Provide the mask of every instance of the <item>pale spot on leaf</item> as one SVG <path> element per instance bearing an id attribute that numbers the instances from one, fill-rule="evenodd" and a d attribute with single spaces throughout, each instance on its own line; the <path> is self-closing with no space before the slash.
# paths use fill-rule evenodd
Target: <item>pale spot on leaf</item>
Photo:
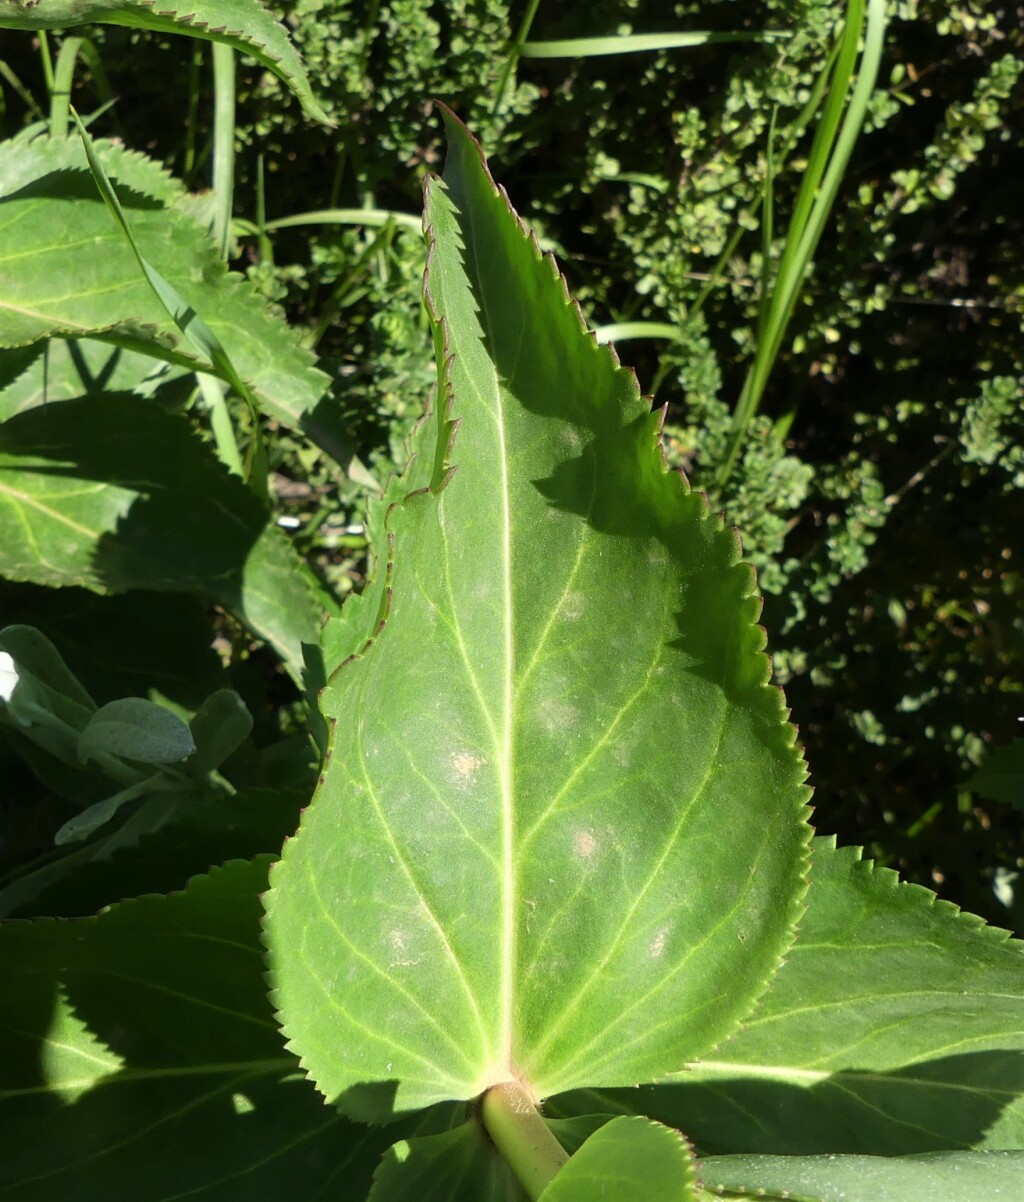
<path id="1" fill-rule="evenodd" d="M 461 784 L 470 785 L 474 783 L 479 768 L 484 765 L 486 760 L 467 751 L 458 751 L 451 755 L 450 762 L 456 781 Z"/>
<path id="2" fill-rule="evenodd" d="M 595 853 L 597 849 L 597 841 L 592 832 L 584 830 L 576 832 L 573 838 L 573 849 L 577 856 L 584 859 L 590 859 Z"/>

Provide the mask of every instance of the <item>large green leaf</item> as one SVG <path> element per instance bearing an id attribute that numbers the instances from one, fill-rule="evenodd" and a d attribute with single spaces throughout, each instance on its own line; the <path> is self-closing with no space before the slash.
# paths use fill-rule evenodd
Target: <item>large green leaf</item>
<path id="1" fill-rule="evenodd" d="M 330 1195 L 339 1185 L 345 1197 L 365 1197 L 374 1165 L 395 1134 L 356 1129 L 325 1108 L 281 1045 L 265 993 L 259 942 L 259 892 L 266 880 L 267 859 L 252 863 L 233 863 L 193 881 L 183 893 L 123 903 L 90 920 L 11 922 L 0 928 L 4 981 L 0 1006 L 0 1195 L 18 1202 L 60 1198 L 67 1202 L 167 1202 L 185 1197 L 213 1202 L 279 1202 Z"/>
<path id="2" fill-rule="evenodd" d="M 540 1196 L 539 1202 L 590 1202 L 599 1198 L 609 1202 L 692 1202 L 696 1198 L 694 1162 L 689 1149 L 679 1132 L 640 1117 L 619 1117 L 613 1119 L 588 1138 Z"/>
<path id="3" fill-rule="evenodd" d="M 497 191 L 469 134 L 452 120 L 446 173 L 427 187 L 430 254 L 427 294 L 435 323 L 443 402 L 437 420 L 422 430 L 410 488 L 390 509 L 380 622 L 366 647 L 338 671 L 323 703 L 336 722 L 331 757 L 321 788 L 273 878 L 267 920 L 277 1001 L 287 1034 L 319 1088 L 353 1114 L 379 1117 L 444 1099 L 473 1097 L 497 1081 L 522 1078 L 540 1097 L 581 1084 L 625 1084 L 659 1077 L 715 1044 L 754 1004 L 789 945 L 804 884 L 803 768 L 778 690 L 771 689 L 752 571 L 739 561 L 736 538 L 663 462 L 658 421 L 612 353 L 587 335 L 559 277 Z"/>
<path id="4" fill-rule="evenodd" d="M 104 593 L 140 588 L 164 591 L 194 589 L 235 610 L 255 633 L 272 644 L 298 679 L 302 665 L 301 642 L 317 642 L 320 613 L 309 572 L 265 510 L 239 479 L 230 476 L 184 419 L 172 417 L 133 397 L 107 396 L 33 409 L 0 424 L 0 508 L 5 534 L 0 546 L 0 575 L 53 587 L 78 585 Z"/>
<path id="5" fill-rule="evenodd" d="M 1024 1151 L 999 1152 L 945 1153 L 894 1158 L 865 1155 L 834 1155 L 815 1157 L 771 1156 L 731 1156 L 707 1159 L 699 1166 L 703 1184 L 735 1199 L 805 1202 L 1019 1202 L 1024 1196 Z"/>
<path id="6" fill-rule="evenodd" d="M 725 1044 L 671 1083 L 624 1093 L 583 1093 L 554 1101 L 553 1114 L 625 1110 L 647 1114 L 685 1130 L 703 1152 L 907 1154 L 963 1148 L 1024 1148 L 1024 945 L 919 887 L 899 883 L 895 873 L 861 861 L 856 849 L 835 850 L 831 839 L 815 839 L 808 906 L 795 946 L 753 1018 Z"/>
<path id="7" fill-rule="evenodd" d="M 325 114 L 313 95 L 300 56 L 290 41 L 285 29 L 258 0 L 191 0 L 180 5 L 164 0 L 159 7 L 152 0 L 6 0 L 0 11 L 0 28 L 31 29 L 66 29 L 85 24 L 113 24 L 190 36 L 225 43 L 250 56 L 280 77 L 292 90 L 309 116 L 316 121 L 327 122 Z"/>
<path id="8" fill-rule="evenodd" d="M 183 336 L 153 292 L 121 230 L 117 227 L 89 173 L 84 149 L 78 139 L 19 139 L 0 145 L 0 215 L 7 249 L 0 254 L 0 347 L 23 348 L 46 338 L 97 338 L 196 370 L 217 371 Z M 341 443 L 336 416 L 325 397 L 328 379 L 284 322 L 273 316 L 245 280 L 226 271 L 208 234 L 192 217 L 181 189 L 156 165 L 109 142 L 97 141 L 93 146 L 115 186 L 141 253 L 194 309 L 216 335 L 240 375 L 268 415 L 288 426 L 301 427 L 334 454 Z"/>

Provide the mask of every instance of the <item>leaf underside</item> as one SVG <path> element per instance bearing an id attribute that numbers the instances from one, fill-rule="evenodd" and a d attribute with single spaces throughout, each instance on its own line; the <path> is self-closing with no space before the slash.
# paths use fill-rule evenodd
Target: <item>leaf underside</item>
<path id="1" fill-rule="evenodd" d="M 273 876 L 267 926 L 277 1006 L 291 1044 L 321 1091 L 355 1116 L 377 1118 L 454 1098 L 471 1098 L 495 1082 L 518 1076 L 541 1097 L 584 1084 L 624 1084 L 658 1078 L 714 1044 L 750 1009 L 789 946 L 802 892 L 806 841 L 804 771 L 778 690 L 771 689 L 752 571 L 739 561 L 737 539 L 663 462 L 658 421 L 613 353 L 588 335 L 551 261 L 544 259 L 492 182 L 472 137 L 452 118 L 444 178 L 427 182 L 429 265 L 426 287 L 442 378 L 439 412 L 420 432 L 417 456 L 387 515 L 387 558 L 372 595 L 381 599 L 376 635 L 337 673 L 323 703 L 335 723 L 329 764 L 317 795 Z"/>

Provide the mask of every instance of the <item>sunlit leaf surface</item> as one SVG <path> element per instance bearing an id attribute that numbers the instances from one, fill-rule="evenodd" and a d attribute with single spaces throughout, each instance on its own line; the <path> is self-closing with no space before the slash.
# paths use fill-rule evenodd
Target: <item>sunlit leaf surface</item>
<path id="1" fill-rule="evenodd" d="M 861 861 L 855 848 L 836 851 L 831 840 L 814 840 L 808 907 L 796 945 L 755 1013 L 739 1032 L 673 1082 L 633 1091 L 595 1094 L 589 1091 L 553 1101 L 552 1114 L 636 1111 L 684 1129 L 702 1152 L 865 1153 L 897 1155 L 964 1148 L 1024 1148 L 1024 945 L 917 886 L 899 883 L 895 873 Z"/>
<path id="2" fill-rule="evenodd" d="M 291 1044 L 322 1091 L 356 1116 L 386 1116 L 444 1099 L 473 1097 L 494 1082 L 520 1077 L 542 1096 L 579 1085 L 651 1081 L 711 1047 L 752 1007 L 789 945 L 802 891 L 804 774 L 779 693 L 769 686 L 752 571 L 739 562 L 736 538 L 663 462 L 658 443 L 659 422 L 614 354 L 586 333 L 561 281 L 494 186 L 468 133 L 451 120 L 446 173 L 427 187 L 428 289 L 443 379 L 439 413 L 422 431 L 410 480 L 389 511 L 376 636 L 337 672 L 324 703 L 335 724 L 332 754 L 321 788 L 274 876 L 268 907 L 276 1001 Z"/>

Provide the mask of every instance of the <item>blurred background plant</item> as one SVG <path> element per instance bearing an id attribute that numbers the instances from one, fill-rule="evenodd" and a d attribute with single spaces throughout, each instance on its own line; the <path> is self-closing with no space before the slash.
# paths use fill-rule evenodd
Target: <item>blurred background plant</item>
<path id="1" fill-rule="evenodd" d="M 1011 743 L 1024 710 L 1024 408 L 1022 142 L 1022 9 L 996 0 L 896 0 L 888 4 L 884 51 L 857 142 L 761 399 L 726 475 L 737 401 L 758 345 L 767 296 L 809 163 L 823 80 L 841 39 L 847 7 L 825 0 L 666 4 L 652 0 L 596 0 L 591 4 L 496 0 L 276 0 L 336 131 L 311 126 L 272 74 L 242 58 L 237 89 L 234 258 L 266 297 L 308 332 L 344 416 L 358 468 L 342 478 L 323 452 L 281 429 L 268 442 L 271 488 L 281 524 L 338 593 L 360 587 L 365 569 L 364 492 L 401 465 L 404 439 L 430 387 L 433 359 L 419 297 L 424 248 L 416 228 L 423 171 L 439 165 L 439 130 L 429 98 L 444 98 L 471 125 L 528 220 L 557 254 L 594 327 L 618 326 L 620 354 L 667 412 L 668 454 L 743 533 L 746 554 L 758 568 L 775 663 L 813 768 L 818 825 L 973 911 L 1022 930 L 1024 909 L 1014 890 L 1024 858 L 1019 811 L 964 786 L 992 748 Z M 84 114 L 109 103 L 93 127 L 157 156 L 196 190 L 208 185 L 212 144 L 210 46 L 110 26 L 88 31 L 72 90 Z M 62 41 L 25 33 L 0 34 L 4 135 L 46 114 L 46 72 Z M 632 35 L 709 31 L 694 44 L 622 53 Z M 546 44 L 580 37 L 597 41 L 563 49 Z"/>

